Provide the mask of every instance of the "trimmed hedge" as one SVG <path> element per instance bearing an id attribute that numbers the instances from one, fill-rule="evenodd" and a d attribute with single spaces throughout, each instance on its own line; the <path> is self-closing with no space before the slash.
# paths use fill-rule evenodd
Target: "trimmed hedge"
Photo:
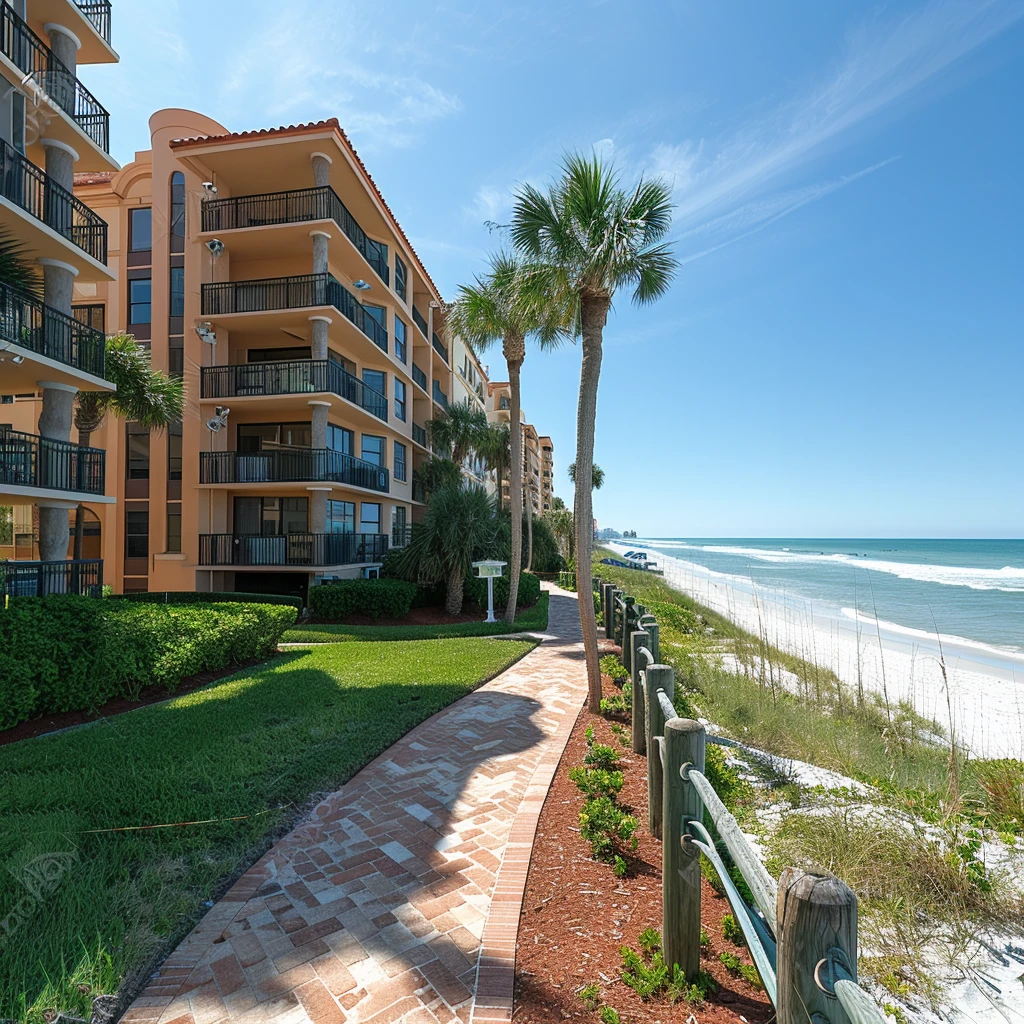
<path id="1" fill-rule="evenodd" d="M 45 598 L 14 598 L 5 611 L 0 604 L 0 730 L 48 714 L 89 709 L 119 696 L 134 700 L 145 686 L 161 683 L 171 691 L 186 677 L 273 654 L 284 631 L 295 622 L 296 614 L 292 607 L 238 603 L 170 605 L 100 600 L 69 595 L 53 595 Z"/>
<path id="2" fill-rule="evenodd" d="M 517 609 L 533 606 L 539 598 L 541 590 L 539 578 L 531 573 L 521 572 L 517 597 Z M 482 608 L 487 608 L 487 580 L 476 576 L 467 578 L 465 586 L 465 596 L 467 600 L 473 600 Z M 494 579 L 494 603 L 496 610 L 507 606 L 509 590 L 509 576 Z"/>
<path id="3" fill-rule="evenodd" d="M 262 594 L 245 592 L 206 592 L 188 591 L 186 592 L 133 592 L 117 595 L 110 595 L 110 599 L 150 603 L 173 604 L 189 604 L 252 603 L 270 605 L 287 605 L 295 608 L 298 613 L 303 610 L 303 602 L 301 598 L 288 595 Z"/>
<path id="4" fill-rule="evenodd" d="M 408 581 L 391 578 L 369 579 L 360 578 L 326 583 L 310 588 L 309 597 L 310 610 L 314 618 L 335 620 L 361 614 L 369 615 L 375 622 L 380 616 L 401 618 L 408 614 L 417 593 L 417 585 Z"/>

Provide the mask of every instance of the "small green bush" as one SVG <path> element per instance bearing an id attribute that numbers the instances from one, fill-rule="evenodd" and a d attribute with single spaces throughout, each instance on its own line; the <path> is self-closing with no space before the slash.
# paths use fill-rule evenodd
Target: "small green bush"
<path id="1" fill-rule="evenodd" d="M 359 578 L 326 583 L 310 588 L 309 602 L 312 615 L 319 620 L 339 620 L 355 615 L 369 615 L 375 622 L 381 615 L 392 618 L 402 618 L 409 613 L 418 590 L 414 583 L 394 578 L 366 579 Z"/>
<path id="2" fill-rule="evenodd" d="M 560 588 L 572 592 L 576 592 L 576 572 L 574 568 L 571 570 L 563 570 L 558 573 L 557 584 Z"/>
<path id="3" fill-rule="evenodd" d="M 635 817 L 626 813 L 608 796 L 600 796 L 587 801 L 579 814 L 581 837 L 589 843 L 595 859 L 615 864 L 616 872 L 620 877 L 626 873 L 627 866 L 619 851 L 634 851 L 638 844 L 635 834 L 639 824 Z"/>
<path id="4" fill-rule="evenodd" d="M 517 609 L 531 607 L 539 598 L 541 590 L 539 578 L 531 573 L 522 572 L 520 576 L 517 598 Z M 466 579 L 464 594 L 466 600 L 474 601 L 480 607 L 486 609 L 488 601 L 487 588 L 487 580 L 473 576 Z M 494 605 L 496 609 L 502 609 L 508 604 L 509 586 L 509 579 L 507 575 L 494 580 Z"/>
<path id="5" fill-rule="evenodd" d="M 747 943 L 741 927 L 732 913 L 726 913 L 722 919 L 723 934 L 725 939 L 737 945 L 743 946 Z"/>
<path id="6" fill-rule="evenodd" d="M 621 790 L 623 785 L 623 772 L 598 768 L 587 768 L 578 766 L 570 769 L 569 776 L 583 794 L 589 797 L 605 796 L 616 797 Z"/>
<path id="7" fill-rule="evenodd" d="M 300 597 L 274 594 L 262 594 L 247 592 L 206 592 L 196 591 L 174 592 L 158 592 L 132 592 L 119 595 L 103 594 L 115 600 L 121 600 L 148 603 L 175 604 L 187 604 L 252 603 L 268 605 L 288 605 L 295 608 L 297 612 L 302 612 L 303 601 Z"/>
<path id="8" fill-rule="evenodd" d="M 71 595 L 54 595 L 42 598 L 17 598 L 5 610 L 0 605 L 0 729 L 47 714 L 89 709 L 117 697 L 136 698 L 141 688 L 160 683 L 172 691 L 184 678 L 205 671 L 214 671 L 273 653 L 284 631 L 296 620 L 294 607 L 238 603 L 174 605 L 99 600 Z"/>
<path id="9" fill-rule="evenodd" d="M 609 675 L 615 681 L 623 681 L 630 678 L 629 673 L 616 656 L 611 654 L 605 656 L 600 659 L 600 668 L 603 673 Z"/>
<path id="10" fill-rule="evenodd" d="M 603 1024 L 621 1024 L 621 1019 L 619 1014 L 612 1006 L 606 1005 L 599 1010 L 599 1017 Z"/>

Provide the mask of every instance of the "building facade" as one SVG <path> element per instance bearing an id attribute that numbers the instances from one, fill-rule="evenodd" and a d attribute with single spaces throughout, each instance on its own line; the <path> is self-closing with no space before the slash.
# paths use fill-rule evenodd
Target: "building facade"
<path id="1" fill-rule="evenodd" d="M 169 108 L 150 118 L 152 147 L 119 172 L 80 176 L 76 195 L 111 224 L 112 256 L 121 278 L 78 288 L 75 302 L 103 316 L 107 332 L 125 331 L 150 348 L 153 368 L 183 377 L 186 393 L 185 418 L 166 432 L 149 432 L 108 416 L 100 433 L 109 453 L 109 487 L 119 498 L 115 509 L 98 511 L 109 580 L 116 590 L 229 590 L 304 594 L 313 578 L 356 577 L 378 563 L 392 544 L 404 544 L 422 496 L 414 493 L 413 470 L 428 454 L 424 424 L 450 401 L 453 383 L 438 291 L 336 120 L 256 132 L 232 133 L 202 114 Z"/>
<path id="2" fill-rule="evenodd" d="M 11 0 L 0 5 L 0 68 L 6 80 L 0 104 L 0 223 L 6 248 L 13 246 L 37 268 L 35 278 L 0 281 L 0 593 L 25 594 L 72 591 L 96 592 L 104 579 L 98 557 L 69 561 L 72 516 L 83 501 L 95 509 L 113 506 L 106 456 L 101 448 L 71 442 L 75 397 L 78 390 L 109 391 L 114 387 L 105 377 L 105 341 L 102 327 L 76 318 L 74 290 L 110 287 L 116 272 L 108 263 L 110 237 L 106 221 L 74 196 L 74 177 L 81 172 L 114 172 L 118 165 L 109 155 L 109 114 L 77 76 L 79 65 L 117 62 L 111 43 L 111 4 L 105 0 L 77 4 L 69 0 Z M 89 529 L 89 554 L 99 555 L 94 529 Z"/>
<path id="3" fill-rule="evenodd" d="M 529 494 L 534 515 L 541 515 L 550 510 L 553 493 L 553 442 L 549 436 L 539 436 L 535 427 L 527 421 L 525 411 L 520 408 L 520 419 L 523 437 L 523 470 L 524 492 Z M 511 414 L 509 381 L 488 382 L 485 388 L 488 422 L 506 424 L 510 423 Z M 507 507 L 510 500 L 510 481 L 506 477 L 502 482 L 502 503 Z"/>
<path id="4" fill-rule="evenodd" d="M 472 347 L 457 335 L 452 340 L 452 359 L 453 381 L 452 395 L 455 402 L 464 404 L 483 413 L 487 412 L 488 371 Z M 472 483 L 482 486 L 493 496 L 497 491 L 496 475 L 489 471 L 482 459 L 468 458 L 462 468 L 464 477 Z"/>

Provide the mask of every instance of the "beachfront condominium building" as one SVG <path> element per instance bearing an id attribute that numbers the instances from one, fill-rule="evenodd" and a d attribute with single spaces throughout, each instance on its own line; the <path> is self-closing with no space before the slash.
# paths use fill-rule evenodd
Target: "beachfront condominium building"
<path id="1" fill-rule="evenodd" d="M 539 503 L 541 514 L 551 511 L 554 494 L 553 485 L 554 473 L 553 442 L 550 436 L 542 436 L 537 439 L 540 447 L 540 458 L 541 466 Z"/>
<path id="2" fill-rule="evenodd" d="M 121 267 L 120 281 L 79 287 L 76 298 L 109 332 L 126 331 L 150 349 L 153 368 L 183 377 L 187 400 L 183 422 L 158 433 L 108 416 L 100 432 L 108 449 L 110 488 L 118 497 L 116 509 L 98 511 L 109 582 L 118 591 L 228 590 L 304 594 L 313 577 L 356 577 L 378 563 L 392 544 L 404 544 L 420 500 L 413 486 L 413 470 L 428 454 L 424 424 L 446 406 L 453 389 L 439 293 L 337 120 L 238 134 L 191 110 L 166 109 L 150 118 L 151 147 L 119 172 L 79 177 L 76 195 L 112 225 L 112 257 Z"/>
<path id="3" fill-rule="evenodd" d="M 82 501 L 97 509 L 115 501 L 107 492 L 105 453 L 100 448 L 83 447 L 70 441 L 75 399 L 78 390 L 109 391 L 114 387 L 105 377 L 105 343 L 102 328 L 81 318 L 73 303 L 74 288 L 108 288 L 115 275 L 108 263 L 108 224 L 73 195 L 74 177 L 79 172 L 108 172 L 118 169 L 109 152 L 109 114 L 78 78 L 79 65 L 117 62 L 110 40 L 111 4 L 106 0 L 6 0 L 0 4 L 0 66 L 5 80 L 0 106 L 0 248 L 18 252 L 31 266 L 27 275 L 7 267 L 0 279 L 0 594 L 33 594 L 60 591 L 97 592 L 104 578 L 92 529 L 86 553 L 96 556 L 69 562 L 71 516 Z"/>
<path id="4" fill-rule="evenodd" d="M 486 414 L 487 404 L 488 371 L 472 347 L 457 335 L 451 342 L 453 379 L 452 397 L 454 401 Z M 482 486 L 493 496 L 497 491 L 495 474 L 489 471 L 485 461 L 470 456 L 462 467 L 464 477 L 472 483 Z"/>
<path id="5" fill-rule="evenodd" d="M 527 422 L 525 413 L 521 407 L 520 416 L 523 439 L 523 472 L 524 494 L 528 494 L 534 514 L 540 515 L 550 510 L 553 493 L 553 443 L 550 437 L 540 437 L 533 425 Z M 485 389 L 488 421 L 494 423 L 509 424 L 511 416 L 510 393 L 510 383 L 501 381 L 488 383 Z M 505 506 L 509 504 L 510 482 L 507 476 L 502 481 L 502 501 Z"/>

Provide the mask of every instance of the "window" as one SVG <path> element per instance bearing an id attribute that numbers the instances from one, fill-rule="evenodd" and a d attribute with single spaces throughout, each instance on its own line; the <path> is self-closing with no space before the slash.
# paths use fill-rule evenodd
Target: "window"
<path id="1" fill-rule="evenodd" d="M 396 252 L 395 263 L 395 291 L 398 296 L 406 301 L 407 290 L 406 289 L 406 278 L 407 270 L 405 265 Z"/>
<path id="2" fill-rule="evenodd" d="M 149 511 L 128 511 L 125 515 L 125 558 L 148 558 L 149 552 Z"/>
<path id="3" fill-rule="evenodd" d="M 171 200 L 169 232 L 170 236 L 170 253 L 175 254 L 184 254 L 185 216 L 185 205 L 186 199 L 184 175 L 180 172 L 174 172 L 171 177 Z"/>
<path id="4" fill-rule="evenodd" d="M 247 362 L 252 363 L 297 361 L 311 359 L 311 347 L 294 347 L 290 348 L 281 348 L 247 349 Z"/>
<path id="5" fill-rule="evenodd" d="M 354 455 L 354 433 L 349 429 L 337 426 L 332 424 L 328 424 L 327 437 L 327 445 L 329 449 L 348 455 Z"/>
<path id="6" fill-rule="evenodd" d="M 404 545 L 406 539 L 407 517 L 407 510 L 405 506 L 393 506 L 392 511 L 392 536 L 393 542 L 397 545 Z"/>
<path id="7" fill-rule="evenodd" d="M 152 208 L 135 208 L 130 211 L 130 252 L 148 251 L 152 249 Z"/>
<path id="8" fill-rule="evenodd" d="M 126 425 L 127 443 L 127 479 L 149 479 L 150 459 L 150 435 L 148 429 L 135 422 L 130 422 Z"/>
<path id="9" fill-rule="evenodd" d="M 327 505 L 327 532 L 335 534 L 353 534 L 355 530 L 355 503 L 337 500 L 328 500 Z"/>
<path id="10" fill-rule="evenodd" d="M 395 377 L 394 381 L 395 397 L 395 403 L 394 408 L 396 417 L 402 421 L 406 421 L 406 386 L 404 382 Z"/>
<path id="11" fill-rule="evenodd" d="M 379 534 L 381 522 L 381 505 L 377 503 L 362 502 L 360 508 L 360 515 L 359 532 L 363 534 Z"/>
<path id="12" fill-rule="evenodd" d="M 362 372 L 362 380 L 365 385 L 382 395 L 386 395 L 386 375 L 383 371 L 364 369 Z"/>
<path id="13" fill-rule="evenodd" d="M 147 324 L 151 323 L 152 278 L 137 278 L 129 281 L 129 324 Z"/>
<path id="14" fill-rule="evenodd" d="M 252 452 L 282 446 L 310 448 L 311 440 L 311 423 L 286 423 L 284 424 L 242 424 L 238 426 L 237 439 L 237 450 L 244 452 Z"/>
<path id="15" fill-rule="evenodd" d="M 281 498 L 235 497 L 234 502 L 234 530 L 236 537 L 253 535 L 274 536 L 308 532 L 308 498 Z"/>
<path id="16" fill-rule="evenodd" d="M 170 375 L 179 378 L 183 376 L 184 356 L 184 341 L 183 336 L 170 336 L 168 340 L 169 350 L 168 354 Z"/>
<path id="17" fill-rule="evenodd" d="M 182 477 L 182 424 L 180 420 L 169 425 L 168 430 L 168 479 L 181 481 Z"/>
<path id="18" fill-rule="evenodd" d="M 394 444 L 394 466 L 393 470 L 395 479 L 401 481 L 407 480 L 406 461 L 406 445 L 396 441 Z"/>
<path id="19" fill-rule="evenodd" d="M 170 307 L 169 316 L 174 317 L 180 317 L 184 315 L 184 267 L 170 267 Z"/>
<path id="20" fill-rule="evenodd" d="M 398 360 L 404 364 L 407 362 L 407 326 L 397 315 L 395 318 L 395 355 Z"/>
<path id="21" fill-rule="evenodd" d="M 181 528 L 182 516 L 180 503 L 167 503 L 167 528 L 166 553 L 181 553 Z"/>
<path id="22" fill-rule="evenodd" d="M 363 434 L 361 440 L 361 458 L 381 468 L 386 466 L 386 438 L 382 436 L 369 435 Z"/>

